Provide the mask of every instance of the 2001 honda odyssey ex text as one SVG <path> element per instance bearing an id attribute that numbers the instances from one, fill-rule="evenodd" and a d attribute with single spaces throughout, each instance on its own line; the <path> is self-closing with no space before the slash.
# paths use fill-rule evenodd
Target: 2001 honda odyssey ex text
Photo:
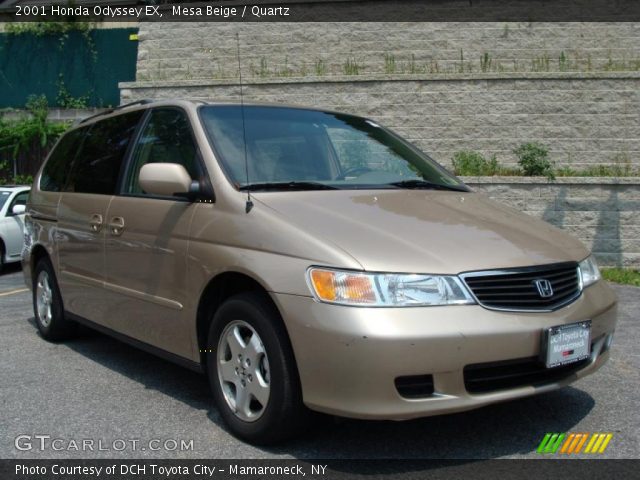
<path id="1" fill-rule="evenodd" d="M 70 334 L 78 321 L 207 374 L 217 406 L 233 434 L 256 443 L 274 442 L 298 432 L 312 410 L 348 417 L 399 420 L 464 410 L 559 388 L 597 370 L 606 361 L 616 322 L 616 299 L 584 245 L 558 229 L 478 195 L 420 151 L 372 120 L 339 113 L 283 106 L 235 105 L 180 101 L 140 101 L 81 122 L 60 139 L 35 180 L 28 206 L 26 245 L 22 260 L 27 284 L 32 287 L 36 323 L 44 339 L 59 340 Z"/>

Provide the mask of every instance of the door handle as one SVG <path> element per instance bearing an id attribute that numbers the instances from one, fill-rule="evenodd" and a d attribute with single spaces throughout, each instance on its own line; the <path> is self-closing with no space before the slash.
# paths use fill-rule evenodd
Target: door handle
<path id="1" fill-rule="evenodd" d="M 89 222 L 90 230 L 95 233 L 99 232 L 101 230 L 103 223 L 103 219 L 102 215 L 97 214 L 93 214 L 90 219 Z"/>
<path id="2" fill-rule="evenodd" d="M 112 217 L 109 224 L 110 232 L 113 235 L 117 236 L 121 235 L 123 231 L 125 226 L 125 222 L 123 217 Z"/>

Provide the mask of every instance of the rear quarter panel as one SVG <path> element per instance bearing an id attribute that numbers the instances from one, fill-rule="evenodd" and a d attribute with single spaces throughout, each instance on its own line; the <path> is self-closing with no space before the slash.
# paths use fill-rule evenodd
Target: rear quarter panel
<path id="1" fill-rule="evenodd" d="M 29 236 L 29 240 L 24 249 L 22 262 L 25 281 L 28 287 L 31 287 L 31 274 L 33 266 L 31 263 L 31 258 L 34 248 L 39 245 L 45 248 L 51 260 L 57 275 L 58 273 L 58 259 L 56 245 L 57 210 L 61 194 L 57 192 L 48 192 L 42 191 L 37 188 L 38 182 L 37 178 L 27 203 L 27 214 L 25 218 L 25 227 Z"/>

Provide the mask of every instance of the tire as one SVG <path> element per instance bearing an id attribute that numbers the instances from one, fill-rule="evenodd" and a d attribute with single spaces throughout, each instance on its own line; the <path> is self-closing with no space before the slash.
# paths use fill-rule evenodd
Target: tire
<path id="1" fill-rule="evenodd" d="M 264 445 L 276 443 L 291 438 L 299 433 L 307 426 L 312 414 L 303 404 L 299 378 L 291 346 L 279 313 L 264 293 L 246 293 L 232 297 L 222 304 L 215 314 L 210 327 L 207 350 L 207 373 L 216 406 L 231 432 L 236 436 L 250 443 Z"/>
<path id="2" fill-rule="evenodd" d="M 5 254 L 5 250 L 3 242 L 0 239 L 0 274 L 3 272 L 5 264 L 4 260 Z"/>
<path id="3" fill-rule="evenodd" d="M 43 258 L 38 261 L 34 270 L 32 290 L 32 294 L 34 313 L 37 326 L 40 333 L 43 338 L 49 341 L 59 341 L 64 340 L 72 336 L 75 331 L 75 323 L 65 319 L 62 298 L 58 286 L 53 267 L 48 258 Z"/>

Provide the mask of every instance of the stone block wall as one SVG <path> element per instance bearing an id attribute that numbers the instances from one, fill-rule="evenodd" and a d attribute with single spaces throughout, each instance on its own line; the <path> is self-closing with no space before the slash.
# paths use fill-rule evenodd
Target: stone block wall
<path id="1" fill-rule="evenodd" d="M 219 100 L 238 100 L 238 90 L 233 87 L 238 77 L 236 33 L 239 39 L 241 65 L 248 100 L 290 103 L 335 109 L 371 116 L 400 132 L 444 164 L 450 164 L 455 151 L 477 150 L 511 167 L 517 161 L 512 149 L 523 143 L 537 140 L 549 146 L 551 159 L 559 166 L 585 167 L 594 164 L 640 164 L 640 24 L 591 22 L 551 23 L 540 22 L 302 23 L 250 23 L 144 22 L 140 24 L 136 83 L 123 86 L 122 98 L 186 96 Z"/>
<path id="2" fill-rule="evenodd" d="M 537 141 L 548 146 L 551 159 L 559 166 L 585 167 L 596 164 L 630 164 L 640 168 L 640 72 L 579 74 L 573 73 L 523 73 L 472 75 L 373 75 L 295 78 L 248 79 L 244 91 L 245 101 L 284 103 L 331 109 L 368 116 L 398 132 L 443 164 L 450 165 L 454 152 L 462 150 L 478 150 L 489 156 L 495 155 L 501 163 L 513 166 L 517 160 L 512 150 L 524 142 Z M 235 80 L 178 80 L 121 84 L 121 98 L 122 102 L 142 98 L 166 98 L 183 97 L 217 101 L 239 101 L 239 89 Z"/>
<path id="3" fill-rule="evenodd" d="M 356 74 L 531 72 L 568 71 L 619 71 L 640 69 L 640 26 L 635 23 L 549 23 L 509 22 L 370 23 L 365 22 L 323 23 L 149 23 L 140 24 L 139 42 L 138 81 L 235 78 L 237 74 L 237 55 L 236 32 L 239 36 L 241 61 L 246 77 L 269 77 Z"/>
<path id="4" fill-rule="evenodd" d="M 511 167 L 517 163 L 512 149 L 525 142 L 537 141 L 547 145 L 555 165 L 579 168 L 600 164 L 629 166 L 640 171 L 640 23 L 305 23 L 233 24 L 211 23 L 148 23 L 140 23 L 137 81 L 121 84 L 121 102 L 145 98 L 185 98 L 239 102 L 236 32 L 239 36 L 245 101 L 285 103 L 337 110 L 367 116 L 397 131 L 441 163 L 450 167 L 454 152 L 474 149 Z M 592 249 L 602 264 L 640 267 L 640 179 L 559 179 L 552 184 L 541 178 L 470 179 L 471 185 L 495 198 L 570 231 Z"/>

